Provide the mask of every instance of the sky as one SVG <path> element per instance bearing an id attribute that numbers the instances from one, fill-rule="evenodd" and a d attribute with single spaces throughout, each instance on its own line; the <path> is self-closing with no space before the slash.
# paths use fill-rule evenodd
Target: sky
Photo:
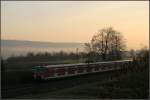
<path id="1" fill-rule="evenodd" d="M 100 29 L 107 27 L 112 27 L 116 30 L 122 33 L 122 34 L 126 40 L 128 50 L 129 49 L 137 49 L 144 45 L 149 46 L 149 1 L 1 1 L 1 39 L 14 40 L 26 40 L 35 41 L 58 42 L 80 42 L 82 43 L 89 42 L 94 34 Z"/>

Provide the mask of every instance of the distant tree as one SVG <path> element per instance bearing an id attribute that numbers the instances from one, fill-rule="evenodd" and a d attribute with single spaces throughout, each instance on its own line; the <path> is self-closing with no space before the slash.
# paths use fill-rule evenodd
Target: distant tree
<path id="1" fill-rule="evenodd" d="M 101 56 L 102 60 L 115 59 L 121 59 L 122 55 L 122 51 L 124 51 L 126 46 L 125 43 L 124 39 L 120 32 L 119 32 L 115 30 L 111 27 L 107 28 L 104 28 L 98 31 L 92 38 L 90 43 L 86 44 L 85 43 L 85 48 L 90 48 L 88 49 L 92 52 L 96 52 L 95 53 Z"/>
<path id="2" fill-rule="evenodd" d="M 149 51 L 147 47 L 145 46 L 143 47 L 142 47 L 137 55 L 137 59 L 141 60 L 145 62 L 148 62 L 149 58 Z"/>
<path id="3" fill-rule="evenodd" d="M 128 52 L 130 53 L 130 57 L 133 59 L 135 59 L 136 55 L 136 53 L 134 49 L 132 49 Z"/>
<path id="4" fill-rule="evenodd" d="M 85 46 L 85 50 L 87 54 L 86 59 L 87 57 L 87 61 L 85 62 L 90 62 L 92 58 L 91 57 L 92 48 L 90 43 L 86 43 L 84 44 Z"/>
<path id="5" fill-rule="evenodd" d="M 89 43 L 85 43 L 84 46 L 85 44 L 85 49 L 87 53 L 91 52 L 92 50 L 91 44 Z"/>

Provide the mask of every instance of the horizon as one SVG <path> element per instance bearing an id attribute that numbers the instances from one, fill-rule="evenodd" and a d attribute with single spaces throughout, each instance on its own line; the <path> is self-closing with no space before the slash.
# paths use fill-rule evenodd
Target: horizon
<path id="1" fill-rule="evenodd" d="M 85 43 L 83 42 L 60 42 L 62 41 L 58 42 L 48 41 L 40 41 L 36 40 L 38 41 L 34 40 L 36 41 L 32 40 L 21 40 L 9 39 L 2 39 L 3 42 L 3 40 L 6 41 L 4 40 L 9 41 L 21 41 L 32 42 L 36 42 L 49 43 Z"/>
<path id="2" fill-rule="evenodd" d="M 30 1 L 32 2 L 24 1 L 1 1 L 1 17 L 2 21 L 1 22 L 1 28 L 2 30 L 1 39 L 10 40 L 14 40 L 33 41 L 38 42 L 71 43 L 85 43 L 89 42 L 94 34 L 100 29 L 111 26 L 116 30 L 121 32 L 125 39 L 126 39 L 127 49 L 138 49 L 142 46 L 147 46 L 149 49 L 149 2 L 147 1 L 90 1 L 92 2 L 87 1 L 81 2 L 83 1 L 61 1 L 57 2 L 53 1 Z"/>

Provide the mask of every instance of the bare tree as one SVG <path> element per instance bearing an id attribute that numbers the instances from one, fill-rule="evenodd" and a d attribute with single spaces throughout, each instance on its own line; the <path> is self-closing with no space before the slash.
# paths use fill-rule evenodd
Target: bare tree
<path id="1" fill-rule="evenodd" d="M 108 28 L 104 28 L 100 30 L 92 37 L 91 42 L 91 43 L 85 45 L 87 48 L 90 47 L 92 48 L 90 49 L 92 52 L 96 52 L 97 53 L 101 56 L 102 60 L 106 60 L 111 58 L 112 59 L 121 59 L 121 55 L 123 50 L 125 50 L 125 42 L 122 35 L 121 34 L 121 33 L 115 30 L 111 27 Z"/>

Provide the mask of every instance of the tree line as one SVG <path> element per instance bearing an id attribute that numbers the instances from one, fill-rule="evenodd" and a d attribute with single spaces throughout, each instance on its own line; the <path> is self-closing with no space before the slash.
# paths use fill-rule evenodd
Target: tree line
<path id="1" fill-rule="evenodd" d="M 62 51 L 58 52 L 50 52 L 40 53 L 36 53 L 30 52 L 26 54 L 28 55 L 22 56 L 10 57 L 6 60 L 9 62 L 18 61 L 49 61 L 64 60 L 70 60 L 68 59 L 73 60 L 77 60 L 83 58 L 87 58 L 86 55 L 87 57 L 86 53 L 82 52 L 78 52 L 78 54 L 74 52 L 71 52 L 69 53 Z"/>

